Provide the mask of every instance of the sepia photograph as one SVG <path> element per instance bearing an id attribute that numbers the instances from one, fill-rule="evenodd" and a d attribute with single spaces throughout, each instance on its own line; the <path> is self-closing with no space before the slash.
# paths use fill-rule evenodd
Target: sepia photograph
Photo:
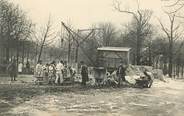
<path id="1" fill-rule="evenodd" d="M 0 0 L 0 116 L 184 116 L 184 12 L 184 0 Z"/>

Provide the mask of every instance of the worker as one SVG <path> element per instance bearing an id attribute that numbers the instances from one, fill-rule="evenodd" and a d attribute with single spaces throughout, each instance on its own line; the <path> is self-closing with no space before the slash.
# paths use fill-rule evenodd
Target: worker
<path id="1" fill-rule="evenodd" d="M 63 74 L 64 64 L 62 60 L 61 61 L 60 60 L 56 66 L 56 78 L 55 83 L 58 84 L 62 84 L 63 82 Z"/>
<path id="2" fill-rule="evenodd" d="M 49 70 L 49 64 L 47 62 L 43 67 L 43 76 L 46 83 L 50 82 L 49 81 L 49 74 L 48 76 Z"/>
<path id="3" fill-rule="evenodd" d="M 85 64 L 82 60 L 81 63 L 81 69 L 82 83 L 80 83 L 84 86 L 86 86 L 86 82 L 88 81 L 88 68 L 86 64 L 85 66 Z"/>
<path id="4" fill-rule="evenodd" d="M 26 68 L 26 73 L 29 74 L 30 72 L 30 64 L 28 60 L 27 59 Z"/>
<path id="5" fill-rule="evenodd" d="M 121 61 L 120 64 L 117 69 L 118 85 L 119 88 L 121 84 L 121 79 L 124 83 L 126 81 L 125 78 L 125 73 L 126 69 L 124 65 L 123 66 L 123 61 Z"/>
<path id="6" fill-rule="evenodd" d="M 152 85 L 154 78 L 153 74 L 146 69 L 145 68 L 144 74 L 146 78 L 145 79 L 145 85 L 144 83 L 143 87 L 148 87 L 149 89 Z"/>
<path id="7" fill-rule="evenodd" d="M 35 76 L 37 77 L 41 77 L 42 75 L 42 61 L 40 59 L 37 63 L 35 70 Z"/>
<path id="8" fill-rule="evenodd" d="M 17 73 L 17 68 L 15 59 L 13 59 L 11 63 L 8 65 L 7 69 L 11 79 L 11 81 L 16 81 Z"/>
<path id="9" fill-rule="evenodd" d="M 21 74 L 22 74 L 23 70 L 23 63 L 21 61 L 18 65 L 18 73 Z"/>
<path id="10" fill-rule="evenodd" d="M 43 67 L 42 62 L 43 61 L 39 60 L 36 65 L 35 72 L 34 77 L 35 75 L 35 80 L 33 81 L 37 84 L 38 83 L 39 84 L 41 80 L 42 82 L 43 76 Z"/>
<path id="11" fill-rule="evenodd" d="M 55 79 L 56 75 L 56 65 L 54 60 L 52 63 L 50 63 L 48 70 L 49 70 L 48 73 L 49 80 L 49 84 L 54 84 Z"/>
<path id="12" fill-rule="evenodd" d="M 76 70 L 70 66 L 69 65 L 68 70 L 69 68 L 70 78 L 72 82 L 73 85 L 75 81 Z"/>

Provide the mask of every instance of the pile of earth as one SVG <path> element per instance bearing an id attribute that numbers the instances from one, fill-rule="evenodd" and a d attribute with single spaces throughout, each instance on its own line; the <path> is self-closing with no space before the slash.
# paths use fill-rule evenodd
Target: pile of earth
<path id="1" fill-rule="evenodd" d="M 150 73 L 155 79 L 158 79 L 162 81 L 165 81 L 163 73 L 164 72 L 160 69 L 154 69 L 153 67 L 149 66 L 142 66 L 134 65 L 130 65 L 127 67 L 126 74 L 126 80 L 127 80 L 132 83 L 135 83 L 135 79 L 140 78 L 142 76 L 144 76 L 144 71 L 146 71 Z"/>

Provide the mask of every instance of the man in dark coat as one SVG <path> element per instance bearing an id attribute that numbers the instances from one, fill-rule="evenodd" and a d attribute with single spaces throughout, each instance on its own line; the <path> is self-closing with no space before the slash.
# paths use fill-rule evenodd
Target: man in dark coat
<path id="1" fill-rule="evenodd" d="M 8 66 L 7 69 L 9 74 L 11 78 L 11 81 L 16 81 L 17 73 L 17 67 L 15 59 L 13 60 L 12 61 Z"/>
<path id="2" fill-rule="evenodd" d="M 27 59 L 26 68 L 26 73 L 29 74 L 30 72 L 30 64 L 28 60 Z"/>
<path id="3" fill-rule="evenodd" d="M 85 64 L 82 60 L 81 63 L 81 71 L 82 81 L 82 85 L 84 85 L 85 87 L 87 80 L 88 82 L 88 68 L 86 64 L 85 66 Z"/>
<path id="4" fill-rule="evenodd" d="M 125 66 L 124 66 L 122 61 L 121 60 L 120 64 L 117 69 L 118 83 L 119 88 L 120 86 L 120 82 L 122 78 L 122 82 L 123 80 L 125 83 L 126 79 L 125 81 L 125 74 L 126 76 L 125 72 L 126 70 Z"/>

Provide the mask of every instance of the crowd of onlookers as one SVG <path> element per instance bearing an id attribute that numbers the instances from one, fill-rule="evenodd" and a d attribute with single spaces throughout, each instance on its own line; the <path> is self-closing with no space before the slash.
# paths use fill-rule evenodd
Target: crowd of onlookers
<path id="1" fill-rule="evenodd" d="M 74 68 L 72 67 L 66 64 L 68 63 L 61 60 L 59 61 L 53 61 L 50 63 L 43 63 L 40 59 L 35 66 L 33 71 L 35 79 L 35 83 L 43 82 L 49 84 L 63 84 L 65 80 L 69 80 L 70 82 L 74 82 L 76 77 L 78 76 L 78 82 L 81 82 L 82 85 L 86 85 L 86 83 L 89 79 L 88 78 L 88 68 L 83 61 L 80 62 L 80 66 L 76 68 Z M 11 81 L 15 81 L 17 80 L 16 77 L 21 74 L 30 74 L 31 71 L 32 73 L 32 69 L 28 60 L 27 63 L 23 64 L 22 62 L 17 63 L 16 59 L 12 59 L 10 63 L 8 65 L 6 69 L 7 72 L 10 77 Z"/>
<path id="2" fill-rule="evenodd" d="M 41 60 L 39 60 L 35 68 L 35 72 L 34 75 L 36 80 L 35 81 L 35 82 L 39 82 L 45 80 L 43 81 L 49 84 L 55 84 L 59 85 L 60 83 L 61 85 L 65 82 L 64 81 L 68 79 L 69 81 L 73 82 L 75 81 L 76 73 L 77 73 L 76 69 L 68 65 L 63 61 L 62 60 L 55 62 L 57 61 L 52 61 L 51 63 L 47 63 L 43 64 Z M 79 63 L 81 64 L 81 68 L 79 69 L 81 69 L 80 73 L 82 78 L 82 85 L 85 85 L 88 79 L 88 70 L 86 65 L 84 65 L 84 62 Z"/>
<path id="3" fill-rule="evenodd" d="M 67 65 L 67 63 L 61 60 L 59 61 L 53 61 L 50 63 L 45 63 L 45 64 L 40 60 L 39 60 L 36 65 L 34 69 L 35 84 L 36 83 L 43 82 L 49 84 L 63 84 L 65 80 L 70 80 L 68 81 L 73 82 L 75 81 L 75 77 L 77 76 L 77 72 L 76 68 L 70 67 L 72 66 Z M 29 73 L 31 69 L 30 66 L 29 62 L 26 63 L 26 67 L 24 70 L 23 66 L 24 67 L 22 63 L 21 62 L 17 64 L 15 59 L 10 62 L 10 63 L 7 67 L 7 71 L 10 77 L 11 77 L 11 81 L 16 81 L 16 78 L 18 74 Z M 79 74 L 81 78 L 81 83 L 82 85 L 86 85 L 86 83 L 88 80 L 88 69 L 87 65 L 85 65 L 83 61 L 82 62 L 81 60 L 79 70 L 80 68 Z"/>
<path id="4" fill-rule="evenodd" d="M 8 65 L 6 68 L 6 71 L 4 71 L 4 74 L 7 70 L 7 72 L 11 78 L 11 81 L 16 81 L 16 78 L 18 74 L 23 74 L 24 71 L 24 74 L 30 74 L 32 72 L 31 69 L 29 61 L 26 62 L 25 67 L 24 66 L 22 62 L 17 63 L 19 64 L 16 63 L 16 59 L 12 59 L 12 60 Z"/>
<path id="5" fill-rule="evenodd" d="M 90 70 L 89 73 L 88 75 L 88 71 L 90 68 L 88 69 L 87 65 L 82 61 L 80 63 L 78 67 L 76 68 L 74 68 L 69 65 L 67 65 L 67 63 L 61 60 L 59 61 L 53 61 L 50 63 L 45 63 L 45 64 L 40 60 L 39 60 L 36 65 L 34 70 L 34 74 L 35 80 L 33 81 L 37 84 L 44 83 L 53 85 L 54 84 L 59 85 L 63 85 L 68 79 L 68 82 L 72 83 L 76 82 L 76 79 L 80 79 L 77 81 L 79 82 L 84 86 L 89 83 L 92 82 L 91 85 L 112 85 L 119 86 L 120 88 L 121 82 L 130 83 L 125 79 L 127 67 L 125 66 L 123 62 L 120 62 L 119 66 L 110 74 L 106 69 L 105 73 L 107 74 L 102 77 L 104 78 L 95 77 L 95 75 L 90 73 L 92 72 Z M 8 65 L 7 69 L 11 78 L 11 81 L 16 81 L 17 73 L 22 74 L 23 64 L 19 63 L 17 68 L 16 61 L 17 60 L 12 60 L 12 62 Z M 153 81 L 152 76 L 153 78 L 152 74 L 150 74 L 148 70 L 145 69 L 143 72 L 144 72 L 144 76 L 140 76 L 140 78 L 138 79 L 136 79 L 136 84 L 139 85 L 146 87 L 151 87 Z M 31 70 L 30 69 L 30 64 L 27 63 L 27 71 Z M 98 70 L 96 73 L 99 72 Z"/>
<path id="6" fill-rule="evenodd" d="M 34 69 L 35 84 L 36 83 L 41 83 L 43 82 L 49 84 L 55 84 L 59 85 L 64 83 L 65 80 L 69 80 L 70 82 L 74 83 L 75 79 L 78 78 L 82 85 L 86 85 L 86 83 L 90 81 L 89 76 L 91 77 L 89 73 L 88 75 L 88 68 L 86 64 L 82 61 L 80 63 L 78 67 L 76 68 L 70 67 L 72 66 L 67 65 L 67 63 L 61 60 L 59 61 L 53 61 L 50 63 L 44 63 L 40 60 L 39 60 L 36 65 Z M 11 78 L 11 81 L 15 81 L 17 76 L 17 71 L 18 73 L 18 74 L 22 74 L 23 70 L 23 64 L 21 63 L 18 64 L 18 66 L 17 68 L 16 60 L 12 60 L 12 62 L 8 65 L 7 69 L 9 74 Z M 124 81 L 125 81 L 125 71 L 126 69 L 122 66 L 121 62 L 120 65 L 117 69 L 117 74 L 118 78 Z M 26 64 L 26 72 L 29 72 L 30 70 L 30 65 L 28 61 Z M 116 80 L 119 82 L 118 85 L 120 85 L 120 81 L 121 80 Z"/>

